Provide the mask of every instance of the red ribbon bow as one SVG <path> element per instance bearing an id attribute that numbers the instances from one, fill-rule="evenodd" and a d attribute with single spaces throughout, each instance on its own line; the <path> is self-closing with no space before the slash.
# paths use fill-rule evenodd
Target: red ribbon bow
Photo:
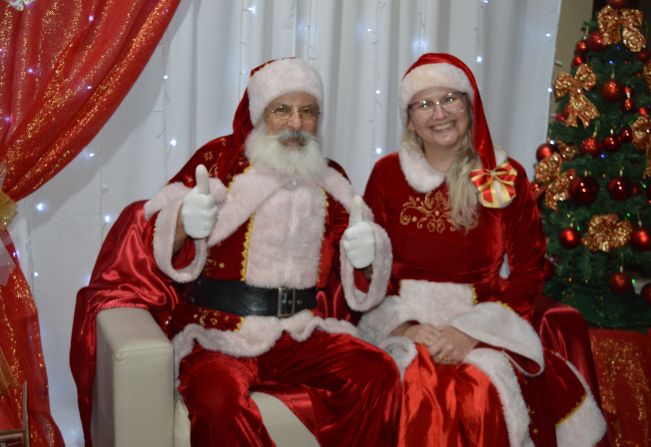
<path id="1" fill-rule="evenodd" d="M 491 170 L 485 169 L 477 169 L 470 172 L 471 181 L 475 185 L 479 192 L 478 198 L 482 205 L 489 208 L 503 208 L 509 204 L 516 196 L 515 185 L 515 180 L 517 176 L 517 172 L 513 166 L 507 161 Z"/>

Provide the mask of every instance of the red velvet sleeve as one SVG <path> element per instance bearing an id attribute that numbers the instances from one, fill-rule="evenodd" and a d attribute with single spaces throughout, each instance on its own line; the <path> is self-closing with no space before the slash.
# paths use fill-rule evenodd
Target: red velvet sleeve
<path id="1" fill-rule="evenodd" d="M 506 253 L 510 272 L 507 278 L 501 281 L 500 294 L 494 299 L 505 303 L 526 319 L 530 319 L 533 313 L 534 298 L 542 292 L 544 278 L 543 271 L 546 243 L 542 225 L 532 188 L 521 165 L 511 161 L 518 171 L 516 182 L 516 188 L 517 196 L 509 206 L 505 208 L 502 223 L 502 228 Z"/>

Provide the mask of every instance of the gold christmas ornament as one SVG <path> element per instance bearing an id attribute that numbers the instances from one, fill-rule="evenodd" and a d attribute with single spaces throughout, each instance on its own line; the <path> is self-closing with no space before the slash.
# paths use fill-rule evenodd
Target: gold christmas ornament
<path id="1" fill-rule="evenodd" d="M 599 116 L 596 106 L 585 96 L 584 91 L 589 91 L 596 85 L 596 76 L 588 64 L 582 64 L 578 68 L 574 77 L 568 73 L 562 72 L 557 76 L 555 83 L 555 97 L 557 101 L 569 94 L 569 100 L 565 111 L 567 115 L 565 122 L 566 126 L 578 127 L 577 118 L 581 121 L 584 127 L 588 126 L 591 120 Z"/>
<path id="2" fill-rule="evenodd" d="M 592 217 L 588 225 L 588 235 L 582 239 L 582 243 L 590 250 L 594 252 L 600 251 L 605 252 L 609 252 L 614 249 L 619 248 L 626 245 L 630 240 L 633 229 L 631 222 L 627 220 L 619 221 L 617 214 L 596 215 Z"/>
<path id="3" fill-rule="evenodd" d="M 568 161 L 573 159 L 577 152 L 577 148 L 576 145 L 567 145 L 564 141 L 557 140 L 556 144 L 563 159 Z"/>
<path id="4" fill-rule="evenodd" d="M 635 148 L 641 151 L 645 151 L 647 163 L 643 176 L 647 177 L 651 176 L 651 122 L 646 116 L 639 116 L 635 122 L 631 126 L 633 137 L 632 143 Z"/>
<path id="5" fill-rule="evenodd" d="M 561 173 L 550 183 L 545 192 L 544 202 L 547 207 L 555 211 L 558 211 L 558 202 L 567 200 L 570 197 L 569 192 L 569 187 L 576 174 L 574 168 Z"/>
<path id="6" fill-rule="evenodd" d="M 604 45 L 614 44 L 622 41 L 627 48 L 633 52 L 639 52 L 646 44 L 645 38 L 640 29 L 643 22 L 643 14 L 640 10 L 634 9 L 615 9 L 607 4 L 598 14 L 597 19 L 598 27 L 602 34 Z"/>

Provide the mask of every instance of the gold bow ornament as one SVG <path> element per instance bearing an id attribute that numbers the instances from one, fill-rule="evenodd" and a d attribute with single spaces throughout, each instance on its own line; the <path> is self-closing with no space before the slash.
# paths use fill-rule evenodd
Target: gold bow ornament
<path id="1" fill-rule="evenodd" d="M 643 176 L 647 177 L 651 176 L 651 122 L 646 116 L 639 116 L 635 122 L 631 126 L 633 137 L 632 143 L 635 148 L 641 151 L 646 151 L 646 167 Z"/>
<path id="2" fill-rule="evenodd" d="M 633 229 L 631 222 L 627 220 L 619 221 L 617 214 L 594 215 L 591 219 L 588 225 L 588 233 L 587 237 L 582 238 L 582 243 L 593 252 L 601 251 L 604 252 L 609 252 L 614 249 L 622 247 L 627 244 L 630 240 Z"/>
<path id="3" fill-rule="evenodd" d="M 558 212 L 558 202 L 567 200 L 569 197 L 569 186 L 576 173 L 575 169 L 570 169 L 566 171 L 562 171 L 563 156 L 559 153 L 555 153 L 539 162 L 535 168 L 535 177 L 537 182 L 544 185 L 541 189 L 545 193 L 544 202 L 547 207 Z"/>
<path id="4" fill-rule="evenodd" d="M 643 22 L 643 14 L 640 10 L 634 9 L 615 9 L 608 5 L 598 13 L 597 22 L 599 29 L 603 36 L 603 41 L 605 45 L 615 44 L 622 41 L 627 48 L 633 52 L 639 52 L 646 44 L 645 38 L 640 29 Z"/>
<path id="5" fill-rule="evenodd" d="M 574 78 L 570 73 L 561 72 L 557 77 L 555 83 L 555 97 L 557 101 L 569 94 L 569 100 L 565 110 L 567 117 L 565 121 L 566 126 L 578 127 L 577 122 L 577 118 L 582 121 L 583 127 L 588 127 L 591 120 L 599 116 L 596 106 L 585 96 L 584 91 L 589 91 L 596 85 L 596 76 L 588 64 L 581 64 L 577 69 Z"/>
<path id="6" fill-rule="evenodd" d="M 507 161 L 491 170 L 482 168 L 473 170 L 469 173 L 472 182 L 476 187 L 479 193 L 478 198 L 482 205 L 489 208 L 504 208 L 516 197 L 515 184 L 515 180 L 517 177 L 517 172 L 513 166 Z"/>

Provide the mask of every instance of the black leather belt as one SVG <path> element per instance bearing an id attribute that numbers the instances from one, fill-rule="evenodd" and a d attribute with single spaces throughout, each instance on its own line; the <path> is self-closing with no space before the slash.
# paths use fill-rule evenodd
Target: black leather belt
<path id="1" fill-rule="evenodd" d="M 312 309 L 317 306 L 316 297 L 317 291 L 316 287 L 305 289 L 294 289 L 282 287 L 278 288 L 267 288 L 252 286 L 238 280 L 217 280 L 201 278 L 188 285 L 186 289 L 186 298 L 193 304 L 241 316 L 259 315 L 266 316 L 276 316 L 280 318 L 285 318 L 293 315 L 304 309 Z"/>

